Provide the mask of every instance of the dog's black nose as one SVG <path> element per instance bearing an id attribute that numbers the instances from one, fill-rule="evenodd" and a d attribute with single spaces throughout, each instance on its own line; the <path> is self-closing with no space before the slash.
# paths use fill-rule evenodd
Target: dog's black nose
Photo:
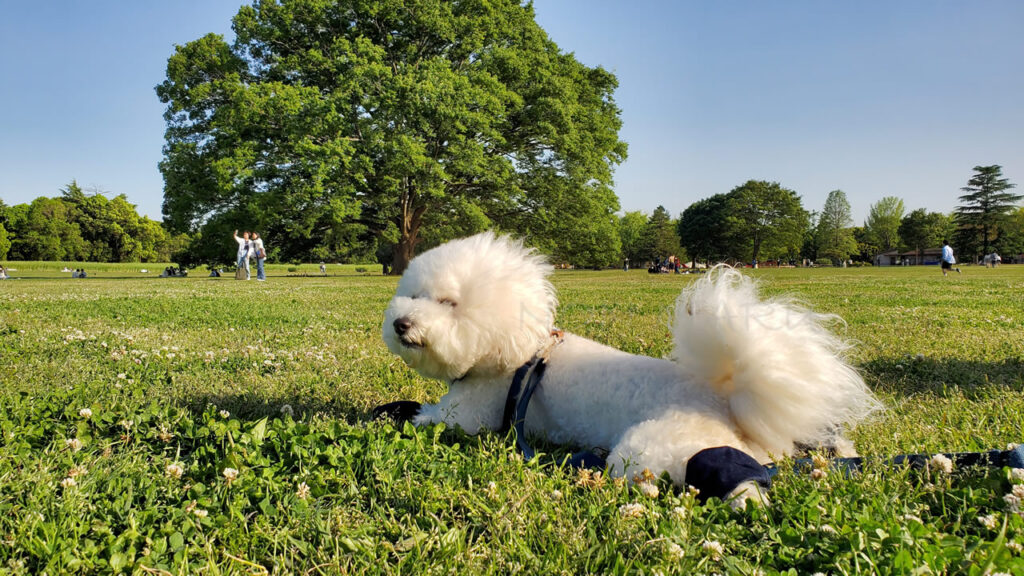
<path id="1" fill-rule="evenodd" d="M 405 334 L 412 326 L 412 322 L 406 317 L 402 317 L 397 319 L 393 322 L 393 326 L 395 331 L 397 335 L 401 336 Z"/>

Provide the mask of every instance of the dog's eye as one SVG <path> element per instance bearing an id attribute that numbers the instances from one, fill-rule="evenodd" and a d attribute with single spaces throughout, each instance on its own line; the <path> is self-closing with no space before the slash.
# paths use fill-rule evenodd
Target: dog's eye
<path id="1" fill-rule="evenodd" d="M 457 306 L 456 302 L 448 298 L 440 298 L 442 299 L 438 299 L 438 303 L 446 305 L 453 307 L 453 308 Z"/>

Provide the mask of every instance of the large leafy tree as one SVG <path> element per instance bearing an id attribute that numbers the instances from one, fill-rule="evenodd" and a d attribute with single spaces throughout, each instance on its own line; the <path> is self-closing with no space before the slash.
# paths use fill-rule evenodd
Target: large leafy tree
<path id="1" fill-rule="evenodd" d="M 733 255 L 757 261 L 764 253 L 771 257 L 780 257 L 796 254 L 800 249 L 808 217 L 796 192 L 782 187 L 778 183 L 751 180 L 729 192 L 728 218 L 730 231 L 733 238 Z"/>
<path id="2" fill-rule="evenodd" d="M 516 230 L 538 245 L 546 238 L 566 253 L 579 238 L 565 232 L 573 222 L 611 221 L 618 202 L 611 190 L 613 168 L 625 157 L 626 148 L 617 135 L 621 122 L 612 94 L 617 85 L 615 76 L 601 68 L 589 68 L 559 49 L 535 22 L 532 6 L 511 0 L 257 0 L 253 6 L 243 6 L 234 19 L 235 43 L 212 34 L 178 47 L 167 63 L 167 79 L 156 90 L 167 107 L 165 155 L 160 167 L 165 179 L 164 220 L 176 231 L 203 231 L 197 248 L 211 258 L 234 228 L 260 227 L 284 260 L 303 257 L 318 246 L 343 239 L 393 246 L 393 270 L 400 273 L 434 224 L 461 229 L 497 226 Z"/>
<path id="3" fill-rule="evenodd" d="M 621 244 L 622 256 L 629 261 L 634 266 L 640 263 L 645 259 L 643 246 L 643 234 L 649 217 L 643 211 L 631 211 L 624 214 L 619 220 L 619 233 Z"/>
<path id="4" fill-rule="evenodd" d="M 641 243 L 643 259 L 652 261 L 665 258 L 671 255 L 678 255 L 681 248 L 680 240 L 676 230 L 676 224 L 672 219 L 670 213 L 660 204 L 654 211 L 648 220 L 643 230 Z"/>
<path id="5" fill-rule="evenodd" d="M 995 249 L 1002 254 L 1011 255 L 1015 255 L 1024 254 L 1024 206 L 1014 211 L 1001 223 L 999 235 L 995 245 Z"/>
<path id="6" fill-rule="evenodd" d="M 818 238 L 818 250 L 819 254 L 837 261 L 845 261 L 852 254 L 856 253 L 858 247 L 852 228 L 853 222 L 851 214 L 851 208 L 844 192 L 840 190 L 830 191 L 818 220 L 817 234 Z"/>
<path id="7" fill-rule="evenodd" d="M 864 225 L 864 235 L 863 240 L 870 244 L 877 246 L 878 250 L 884 252 L 899 247 L 899 226 L 904 214 L 904 204 L 902 199 L 890 196 L 881 199 L 870 207 L 868 216 Z"/>
<path id="8" fill-rule="evenodd" d="M 983 254 L 988 254 L 990 245 L 995 238 L 1000 225 L 1024 197 L 1007 191 L 1016 186 L 1002 176 L 1001 166 L 996 165 L 974 167 L 975 174 L 970 178 L 966 187 L 960 189 L 966 193 L 958 198 L 963 203 L 957 207 L 955 213 L 955 221 L 958 227 L 958 236 L 961 240 L 961 250 L 974 252 L 979 243 Z"/>
<path id="9" fill-rule="evenodd" d="M 924 249 L 938 247 L 943 239 L 948 237 L 952 231 L 954 226 L 949 216 L 936 212 L 929 212 L 923 208 L 912 211 L 902 218 L 898 232 L 904 249 L 916 251 L 918 258 L 918 262 L 922 261 L 922 253 Z"/>
<path id="10" fill-rule="evenodd" d="M 678 235 L 690 258 L 707 262 L 729 258 L 731 251 L 731 237 L 728 218 L 730 202 L 726 194 L 717 194 L 691 204 L 680 216 L 677 227 Z"/>

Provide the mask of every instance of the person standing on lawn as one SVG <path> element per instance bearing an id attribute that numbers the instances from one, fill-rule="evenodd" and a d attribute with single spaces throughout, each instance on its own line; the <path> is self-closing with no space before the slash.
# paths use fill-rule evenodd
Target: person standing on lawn
<path id="1" fill-rule="evenodd" d="M 250 233 L 247 231 L 243 233 L 243 237 L 239 237 L 236 229 L 234 232 L 234 240 L 238 243 L 237 262 L 237 268 L 245 270 L 245 279 L 250 280 L 250 272 L 249 259 L 252 249 L 252 243 L 250 237 Z"/>
<path id="2" fill-rule="evenodd" d="M 266 279 L 264 267 L 264 262 L 266 258 L 266 254 L 264 244 L 262 239 L 258 233 L 253 232 L 253 252 L 257 260 L 257 281 L 265 281 Z"/>

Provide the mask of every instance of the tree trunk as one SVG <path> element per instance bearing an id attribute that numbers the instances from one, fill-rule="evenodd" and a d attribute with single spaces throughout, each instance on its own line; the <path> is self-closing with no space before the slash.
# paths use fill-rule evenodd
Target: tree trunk
<path id="1" fill-rule="evenodd" d="M 423 215 L 426 210 L 426 205 L 414 205 L 416 197 L 407 179 L 405 185 L 405 189 L 400 200 L 401 206 L 400 220 L 398 224 L 400 232 L 399 242 L 394 248 L 392 264 L 390 275 L 402 275 L 415 254 L 415 249 L 420 240 L 418 234 Z"/>

